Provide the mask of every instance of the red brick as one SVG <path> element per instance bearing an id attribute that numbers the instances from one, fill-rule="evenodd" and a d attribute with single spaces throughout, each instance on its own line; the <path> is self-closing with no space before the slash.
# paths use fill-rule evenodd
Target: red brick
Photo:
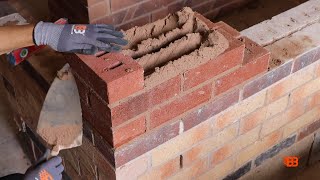
<path id="1" fill-rule="evenodd" d="M 178 2 L 171 4 L 168 6 L 151 13 L 151 21 L 153 22 L 162 18 L 166 17 L 168 14 L 177 12 L 178 11 L 183 7 L 183 3 L 178 1 Z M 171 3 L 170 1 L 169 3 Z"/>
<path id="2" fill-rule="evenodd" d="M 91 6 L 100 2 L 105 1 L 103 0 L 87 0 L 87 5 L 90 6 Z"/>
<path id="3" fill-rule="evenodd" d="M 173 138 L 179 135 L 179 122 L 174 122 L 176 123 L 168 124 L 168 125 L 150 132 L 142 136 L 141 136 L 131 143 L 126 145 L 119 148 L 115 151 L 116 168 L 121 166 L 130 161 L 151 150 Z"/>
<path id="4" fill-rule="evenodd" d="M 120 142 L 114 142 L 118 138 L 113 137 L 111 127 L 115 127 L 136 116 L 144 112 L 148 109 L 173 97 L 180 92 L 180 79 L 178 76 L 164 83 L 157 86 L 150 90 L 135 97 L 130 98 L 129 100 L 115 107 L 110 109 L 110 107 L 104 102 L 93 92 L 89 93 L 88 98 L 88 106 L 86 103 L 82 102 L 83 117 L 89 121 L 90 123 L 110 145 L 115 146 L 121 145 L 122 141 L 127 141 L 141 133 L 142 129 L 136 129 L 135 132 L 137 134 L 130 134 L 130 136 L 123 136 L 124 139 L 120 140 Z"/>
<path id="5" fill-rule="evenodd" d="M 76 154 L 78 158 L 79 162 L 80 170 L 80 175 L 85 177 L 83 178 L 85 179 L 91 179 L 97 177 L 96 166 L 94 163 L 94 157 L 95 147 L 85 138 L 83 138 L 82 144 L 81 146 L 76 148 Z"/>
<path id="6" fill-rule="evenodd" d="M 110 121 L 110 108 L 109 108 L 107 103 L 102 100 L 95 92 L 90 92 L 88 95 L 88 109 L 92 112 L 90 112 L 93 116 L 93 118 L 97 118 L 97 120 L 94 120 L 94 127 L 97 123 L 95 122 L 99 121 L 103 122 L 105 125 L 111 127 L 112 125 Z M 87 104 L 82 103 L 85 105 Z"/>
<path id="7" fill-rule="evenodd" d="M 144 81 L 143 70 L 141 66 L 131 59 L 118 53 L 110 53 L 102 57 L 103 60 L 107 62 L 105 66 L 101 63 L 91 62 L 94 69 L 97 68 L 97 71 L 100 67 L 105 67 L 100 70 L 104 71 L 99 76 L 107 83 L 108 103 L 112 103 L 128 96 L 142 89 Z M 117 68 L 118 63 L 120 66 Z M 123 65 L 119 64 L 122 63 Z"/>
<path id="8" fill-rule="evenodd" d="M 94 126 L 94 125 L 96 121 L 96 117 L 94 116 L 96 116 L 90 108 L 85 103 L 81 101 L 82 117 L 84 119 L 92 126 Z"/>
<path id="9" fill-rule="evenodd" d="M 144 25 L 148 23 L 150 23 L 150 13 L 149 15 L 143 16 L 131 21 L 126 23 L 119 26 L 119 28 L 123 30 L 127 30 L 135 26 L 140 26 Z"/>
<path id="10" fill-rule="evenodd" d="M 214 4 L 214 3 L 210 1 L 203 3 L 202 4 L 203 0 L 202 2 L 198 2 L 198 3 L 193 6 L 195 7 L 192 7 L 193 10 L 197 12 L 202 14 L 209 11 L 213 8 Z M 195 3 L 194 1 L 193 4 Z"/>
<path id="11" fill-rule="evenodd" d="M 221 8 L 213 8 L 213 9 L 205 13 L 204 12 L 204 16 L 208 18 L 209 20 L 214 21 L 215 21 L 217 16 L 219 15 L 220 9 Z"/>
<path id="12" fill-rule="evenodd" d="M 210 29 L 213 29 L 215 27 L 215 23 L 214 23 L 205 17 L 203 15 L 196 12 L 195 11 L 195 16 L 205 23 Z"/>
<path id="13" fill-rule="evenodd" d="M 256 43 L 250 39 L 246 37 L 242 37 L 238 39 L 242 41 L 245 43 L 245 52 L 244 59 L 243 63 L 246 64 L 250 62 L 255 61 L 259 58 L 261 58 L 265 56 L 270 56 L 270 52 Z"/>
<path id="14" fill-rule="evenodd" d="M 75 72 L 73 72 L 73 76 L 74 75 L 77 86 L 77 88 L 79 93 L 81 104 L 82 106 L 84 105 L 89 106 L 88 101 L 89 103 L 89 95 L 88 97 L 90 90 L 90 88 L 88 86 L 80 76 Z M 82 109 L 85 108 L 83 107 L 82 107 Z M 83 103 L 85 104 L 82 104 Z"/>
<path id="15" fill-rule="evenodd" d="M 185 131 L 186 131 L 206 120 L 211 117 L 223 111 L 229 107 L 233 105 L 239 101 L 239 90 L 235 90 L 227 94 L 220 98 L 215 100 L 211 103 L 204 106 L 194 111 L 183 118 L 184 126 Z"/>
<path id="16" fill-rule="evenodd" d="M 113 141 L 112 132 L 111 128 L 112 126 L 111 122 L 110 109 L 107 104 L 100 99 L 93 91 L 89 95 L 89 107 L 85 107 L 83 110 L 83 115 L 86 119 L 90 119 L 89 122 L 91 122 L 93 127 L 100 133 L 109 144 L 113 146 L 114 142 Z M 83 104 L 82 107 L 84 106 Z"/>
<path id="17" fill-rule="evenodd" d="M 230 3 L 230 1 L 222 0 L 216 0 L 215 7 L 217 7 L 225 5 L 229 3 Z"/>
<path id="18" fill-rule="evenodd" d="M 87 166 L 89 165 L 84 162 L 80 160 L 79 163 L 80 161 L 80 166 L 81 172 L 80 172 L 82 180 L 83 179 L 96 179 L 97 175 L 97 172 L 95 172 L 95 167 L 89 167 Z"/>
<path id="19" fill-rule="evenodd" d="M 139 64 L 129 57 L 123 55 L 119 53 L 109 53 L 99 58 L 94 56 L 78 55 L 78 58 L 74 56 L 67 56 L 67 59 L 70 65 L 77 74 L 95 91 L 102 99 L 108 103 L 113 103 L 134 93 L 142 89 L 144 81 L 143 68 Z"/>
<path id="20" fill-rule="evenodd" d="M 311 134 L 320 128 L 320 117 L 319 120 L 316 121 L 309 125 L 300 132 L 298 136 L 298 141 L 299 141 L 307 136 Z"/>
<path id="21" fill-rule="evenodd" d="M 187 0 L 185 4 L 187 6 L 191 7 L 195 7 L 204 2 L 203 0 Z M 210 2 L 211 1 L 211 4 L 215 4 L 212 2 L 212 0 L 208 1 Z"/>
<path id="22" fill-rule="evenodd" d="M 109 161 L 97 150 L 96 149 L 94 156 L 94 162 L 95 164 L 98 168 L 98 174 L 100 179 L 102 175 L 106 176 L 111 180 L 116 179 L 115 176 L 115 170 L 113 165 L 111 165 Z"/>
<path id="23" fill-rule="evenodd" d="M 92 128 L 93 129 L 92 127 L 86 119 L 83 119 L 83 133 L 84 137 L 86 137 L 92 144 L 93 142 L 93 132 Z"/>
<path id="24" fill-rule="evenodd" d="M 65 168 L 64 172 L 70 177 L 68 178 L 75 179 L 81 179 L 80 176 L 80 174 L 71 166 L 69 162 L 65 162 L 65 167 L 63 168 Z"/>
<path id="25" fill-rule="evenodd" d="M 235 29 L 229 25 L 224 22 L 220 21 L 216 23 L 215 24 L 215 29 L 222 29 L 231 35 L 232 37 L 237 38 L 241 36 L 240 32 Z"/>
<path id="26" fill-rule="evenodd" d="M 91 19 L 90 23 L 99 24 L 109 24 L 118 25 L 124 22 L 125 20 L 126 14 L 130 12 L 128 11 L 130 10 L 126 9 L 122 11 L 119 11 L 119 12 L 106 16 L 102 17 L 98 19 L 94 19 L 94 20 Z"/>
<path id="27" fill-rule="evenodd" d="M 157 20 L 161 19 L 165 17 L 170 13 L 168 7 L 166 7 L 158 11 L 152 13 L 151 16 L 151 21 L 153 22 Z"/>
<path id="28" fill-rule="evenodd" d="M 91 20 L 90 23 L 93 24 L 116 24 L 118 23 L 113 23 L 113 16 L 111 15 L 103 17 L 102 17 L 98 19 Z M 120 24 L 122 21 L 121 19 L 121 21 Z"/>
<path id="29" fill-rule="evenodd" d="M 124 22 L 128 21 L 132 19 L 135 11 L 136 11 L 137 7 L 135 6 L 136 7 L 132 7 L 126 11 L 126 14 L 123 20 Z"/>
<path id="30" fill-rule="evenodd" d="M 161 84 L 155 87 L 148 91 L 137 96 L 131 98 L 127 101 L 111 109 L 112 113 L 111 111 L 112 117 L 112 127 L 117 126 L 130 119 L 142 113 L 158 104 L 162 103 L 175 96 L 180 92 L 180 87 L 181 81 L 179 76 L 177 76 L 168 81 Z"/>
<path id="31" fill-rule="evenodd" d="M 100 134 L 95 131 L 94 134 L 94 145 L 97 149 L 108 162 L 114 167 L 115 165 L 114 149 L 112 147 Z"/>
<path id="32" fill-rule="evenodd" d="M 218 6 L 218 4 L 214 5 L 220 9 L 219 16 L 222 16 L 228 13 L 232 12 L 248 3 L 248 1 L 251 1 L 249 0 L 235 0 L 231 1 L 221 0 L 223 1 L 219 0 L 217 0 L 223 3 L 221 6 Z"/>
<path id="33" fill-rule="evenodd" d="M 123 9 L 127 7 L 135 4 L 140 2 L 140 0 L 120 0 L 122 1 L 118 0 L 110 0 L 111 2 L 111 8 L 112 12 L 114 12 L 120 9 Z"/>
<path id="34" fill-rule="evenodd" d="M 244 44 L 242 44 L 238 41 L 237 40 L 230 42 L 230 46 L 228 50 L 221 55 L 205 64 L 200 66 L 185 73 L 184 79 L 185 77 L 184 89 L 188 89 L 193 87 L 218 75 L 238 65 L 242 64 L 243 57 L 244 53 Z"/>
<path id="35" fill-rule="evenodd" d="M 183 3 L 184 2 L 179 2 L 179 1 L 173 4 L 170 4 L 168 7 L 168 9 L 170 13 L 174 13 L 180 10 L 184 7 L 185 7 Z M 166 4 L 171 3 L 171 0 L 166 0 L 170 2 L 166 3 L 164 2 L 166 1 L 160 1 L 164 3 L 161 4 Z"/>
<path id="36" fill-rule="evenodd" d="M 151 0 L 147 1 L 143 3 L 138 5 L 137 10 L 135 12 L 134 17 L 133 15 L 134 18 L 151 12 L 155 10 L 160 8 L 161 7 L 160 2 L 161 1 L 154 0 Z"/>
<path id="37" fill-rule="evenodd" d="M 91 6 L 88 6 L 88 9 L 89 19 L 92 20 L 103 17 L 111 13 L 110 12 L 108 1 L 102 1 L 98 3 Z"/>
<path id="38" fill-rule="evenodd" d="M 320 47 L 316 48 L 306 52 L 298 57 L 297 58 L 294 62 L 293 71 L 293 73 L 313 63 L 318 60 L 319 60 L 320 52 Z"/>
<path id="39" fill-rule="evenodd" d="M 96 150 L 96 149 L 92 143 L 86 138 L 83 138 L 82 141 L 82 145 L 74 149 L 75 153 L 76 154 L 79 161 L 82 161 L 89 166 L 93 166 L 89 168 L 91 169 L 95 169 L 93 168 L 94 160 L 94 154 Z"/>
<path id="40" fill-rule="evenodd" d="M 293 62 L 289 62 L 271 71 L 270 71 L 264 75 L 250 82 L 244 86 L 243 95 L 243 99 L 245 99 L 268 87 L 286 77 L 289 75 L 290 75 Z"/>
<path id="41" fill-rule="evenodd" d="M 159 107 L 151 113 L 150 118 L 150 128 L 154 128 L 178 116 L 195 107 L 200 104 L 205 102 L 209 100 L 211 96 L 211 84 L 210 84 L 203 87 L 174 101 L 161 107 Z"/>
<path id="42" fill-rule="evenodd" d="M 126 143 L 132 139 L 140 135 L 146 131 L 146 119 L 145 117 L 141 117 L 121 127 L 117 128 L 113 130 L 113 135 L 114 133 L 113 139 L 115 148 L 116 148 Z"/>
<path id="43" fill-rule="evenodd" d="M 217 95 L 222 93 L 230 89 L 231 88 L 236 86 L 257 75 L 263 72 L 266 72 L 268 67 L 269 62 L 270 54 L 267 54 L 263 56 L 245 65 L 233 72 L 223 77 L 218 79 L 216 82 L 216 92 L 215 92 Z"/>

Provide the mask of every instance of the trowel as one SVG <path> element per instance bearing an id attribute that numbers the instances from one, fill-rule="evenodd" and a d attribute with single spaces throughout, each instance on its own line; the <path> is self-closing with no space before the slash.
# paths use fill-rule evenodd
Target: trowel
<path id="1" fill-rule="evenodd" d="M 51 150 L 51 156 L 55 156 L 59 154 L 60 150 L 67 149 L 80 146 L 82 143 L 82 114 L 79 95 L 76 83 L 74 77 L 71 72 L 70 66 L 67 63 L 58 73 L 51 86 L 46 96 L 40 115 L 37 127 L 37 132 L 44 141 L 50 146 Z"/>

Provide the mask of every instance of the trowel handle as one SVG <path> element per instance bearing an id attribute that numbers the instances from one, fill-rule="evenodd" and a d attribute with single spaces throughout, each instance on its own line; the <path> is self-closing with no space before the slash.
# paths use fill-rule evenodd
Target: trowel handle
<path id="1" fill-rule="evenodd" d="M 51 151 L 48 149 L 46 149 L 45 153 L 36 161 L 35 166 L 37 166 L 42 163 L 48 160 L 51 156 Z"/>

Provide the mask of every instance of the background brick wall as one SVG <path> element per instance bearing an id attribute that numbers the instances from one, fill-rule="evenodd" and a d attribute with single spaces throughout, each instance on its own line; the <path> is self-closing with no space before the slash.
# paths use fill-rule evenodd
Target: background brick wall
<path id="1" fill-rule="evenodd" d="M 209 18 L 212 19 L 218 15 L 235 9 L 247 3 L 252 0 L 145 0 L 141 1 L 135 0 L 82 0 L 78 1 L 56 0 L 49 0 L 49 8 L 54 19 L 58 19 L 60 17 L 66 17 L 70 19 L 70 22 L 84 23 L 88 22 L 93 23 L 102 23 L 113 24 L 123 29 L 128 29 L 134 26 L 139 26 L 159 19 L 169 14 L 177 11 L 186 6 L 192 7 L 195 11 L 199 12 Z"/>

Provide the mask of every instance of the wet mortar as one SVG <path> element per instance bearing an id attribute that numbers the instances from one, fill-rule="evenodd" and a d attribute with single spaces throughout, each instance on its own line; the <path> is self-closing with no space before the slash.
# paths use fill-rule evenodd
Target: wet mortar
<path id="1" fill-rule="evenodd" d="M 209 29 L 205 23 L 195 16 L 195 13 L 189 8 L 184 8 L 184 9 L 174 14 L 169 15 L 163 19 L 157 21 L 140 27 L 134 27 L 125 32 L 126 38 L 130 43 L 124 49 L 121 53 L 132 57 L 145 69 L 145 87 L 151 87 L 170 79 L 187 70 L 198 66 L 205 63 L 223 53 L 229 46 L 229 42 L 221 33 Z"/>

